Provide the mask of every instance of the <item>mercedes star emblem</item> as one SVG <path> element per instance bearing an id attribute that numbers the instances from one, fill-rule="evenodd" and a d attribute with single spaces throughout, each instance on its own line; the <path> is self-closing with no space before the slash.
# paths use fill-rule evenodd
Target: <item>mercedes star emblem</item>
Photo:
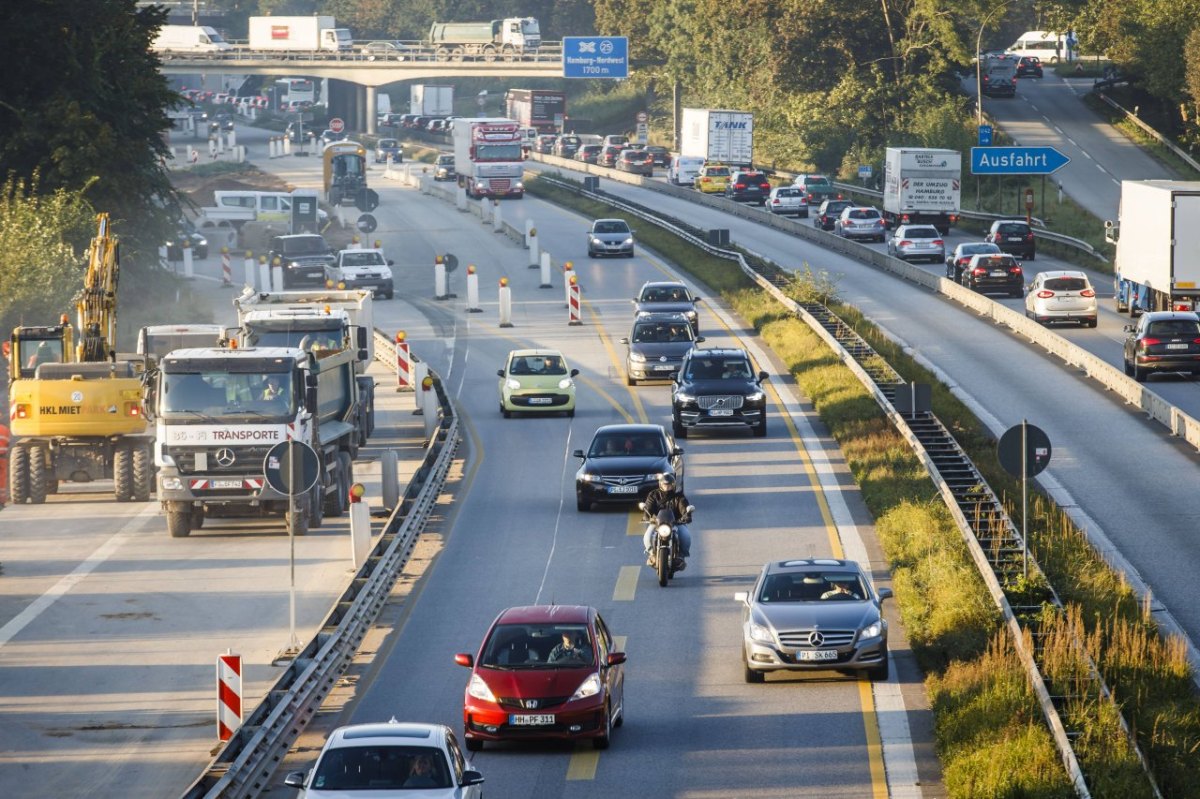
<path id="1" fill-rule="evenodd" d="M 824 637 L 822 633 L 818 631 L 813 631 L 809 636 L 808 641 L 810 646 L 819 647 L 824 643 Z"/>
<path id="2" fill-rule="evenodd" d="M 216 454 L 216 462 L 223 467 L 229 467 L 235 462 L 236 458 L 234 451 L 229 448 L 220 448 Z"/>

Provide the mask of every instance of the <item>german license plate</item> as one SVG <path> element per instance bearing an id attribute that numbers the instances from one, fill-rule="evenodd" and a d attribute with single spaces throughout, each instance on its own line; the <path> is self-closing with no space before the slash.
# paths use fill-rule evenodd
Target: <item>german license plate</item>
<path id="1" fill-rule="evenodd" d="M 800 661 L 832 661 L 837 659 L 838 654 L 836 650 L 809 650 L 797 652 L 797 659 Z"/>
<path id="2" fill-rule="evenodd" d="M 709 415 L 716 417 L 729 417 L 733 415 L 733 409 L 725 408 L 715 408 L 709 410 Z"/>
<path id="3" fill-rule="evenodd" d="M 607 487 L 610 494 L 636 494 L 638 490 L 637 485 L 615 485 Z"/>
<path id="4" fill-rule="evenodd" d="M 673 366 L 669 364 L 658 364 L 654 366 L 654 371 L 669 371 L 673 370 Z"/>
<path id="5" fill-rule="evenodd" d="M 555 714 L 509 714 L 509 724 L 513 726 L 538 726 L 553 725 L 555 722 Z"/>
<path id="6" fill-rule="evenodd" d="M 994 277 L 1004 277 L 1006 273 L 1002 270 L 993 270 L 990 274 Z"/>
<path id="7" fill-rule="evenodd" d="M 1019 236 L 1009 236 L 1007 240 L 1011 242 L 1019 242 L 1023 240 L 1023 237 Z"/>
<path id="8" fill-rule="evenodd" d="M 215 479 L 210 482 L 213 489 L 236 489 L 242 487 L 242 481 L 239 479 Z"/>
<path id="9" fill-rule="evenodd" d="M 1188 344 L 1184 343 L 1170 343 L 1166 345 L 1167 349 L 1175 350 L 1184 349 L 1188 349 Z"/>
<path id="10" fill-rule="evenodd" d="M 533 397 L 528 400 L 530 404 L 550 404 L 552 398 L 546 397 Z"/>

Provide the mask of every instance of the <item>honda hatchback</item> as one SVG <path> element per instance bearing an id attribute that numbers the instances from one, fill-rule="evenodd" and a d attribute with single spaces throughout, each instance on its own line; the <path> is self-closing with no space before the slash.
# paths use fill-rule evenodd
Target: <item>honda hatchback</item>
<path id="1" fill-rule="evenodd" d="M 1046 271 L 1036 275 L 1026 294 L 1026 315 L 1043 324 L 1059 321 L 1076 322 L 1088 327 L 1097 327 L 1097 295 L 1085 273 L 1078 271 Z"/>
<path id="2" fill-rule="evenodd" d="M 590 739 L 595 749 L 608 748 L 613 729 L 623 723 L 624 675 L 625 652 L 618 651 L 609 629 L 595 607 L 565 605 L 542 605 L 508 608 L 495 619 L 476 654 L 462 653 L 455 655 L 455 662 L 472 670 L 465 692 L 463 712 L 466 749 L 479 752 L 486 741 L 545 739 Z"/>

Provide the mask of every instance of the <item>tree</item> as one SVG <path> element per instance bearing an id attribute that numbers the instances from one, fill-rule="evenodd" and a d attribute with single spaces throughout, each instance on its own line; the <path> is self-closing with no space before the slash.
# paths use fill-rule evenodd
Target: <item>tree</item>
<path id="1" fill-rule="evenodd" d="M 95 208 L 110 212 L 115 220 L 142 219 L 173 203 L 173 193 L 161 161 L 167 150 L 160 134 L 170 126 L 165 110 L 179 99 L 170 89 L 149 46 L 167 14 L 159 5 L 139 8 L 135 0 L 90 0 L 84 4 L 70 0 L 41 0 L 21 5 L 20 12 L 7 15 L 0 36 L 6 63 L 0 74 L 0 162 L 8 173 L 40 192 L 82 191 Z"/>

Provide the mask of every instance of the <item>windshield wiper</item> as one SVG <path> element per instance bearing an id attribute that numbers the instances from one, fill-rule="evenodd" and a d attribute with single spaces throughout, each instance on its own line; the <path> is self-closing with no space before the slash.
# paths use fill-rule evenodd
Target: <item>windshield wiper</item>
<path id="1" fill-rule="evenodd" d="M 188 414 L 199 418 L 204 421 L 211 422 L 215 422 L 218 420 L 213 416 L 204 412 L 188 409 L 172 409 L 165 411 L 165 414 L 173 415 L 178 414 Z"/>

